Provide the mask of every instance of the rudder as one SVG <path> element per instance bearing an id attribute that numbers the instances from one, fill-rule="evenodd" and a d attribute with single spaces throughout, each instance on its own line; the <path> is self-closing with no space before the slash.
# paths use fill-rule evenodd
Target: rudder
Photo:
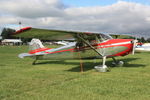
<path id="1" fill-rule="evenodd" d="M 35 50 L 41 48 L 45 48 L 40 40 L 38 39 L 33 38 L 30 43 L 29 46 L 29 50 Z"/>

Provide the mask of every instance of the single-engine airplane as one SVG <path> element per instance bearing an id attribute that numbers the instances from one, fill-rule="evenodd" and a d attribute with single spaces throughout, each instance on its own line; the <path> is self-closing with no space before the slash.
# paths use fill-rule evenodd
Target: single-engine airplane
<path id="1" fill-rule="evenodd" d="M 53 48 L 47 48 L 43 46 L 40 40 L 36 39 L 32 39 L 31 43 L 30 44 L 30 51 L 27 53 L 23 53 L 19 55 L 20 58 L 29 57 L 31 57 L 35 59 L 35 60 L 33 63 L 34 65 L 37 60 L 50 59 L 56 60 L 75 59 L 85 59 L 102 58 L 103 62 L 101 66 L 95 66 L 95 68 L 103 72 L 107 71 L 108 69 L 106 65 L 105 64 L 106 58 L 110 58 L 109 57 L 113 58 L 115 64 L 123 64 L 123 62 L 122 61 L 118 61 L 114 58 L 117 56 L 124 56 L 130 54 L 131 52 L 134 53 L 134 49 L 136 45 L 136 41 L 132 39 L 113 39 L 109 36 L 101 33 L 78 33 L 73 32 L 75 33 L 69 33 L 72 34 L 76 41 L 65 46 L 60 46 L 62 47 L 51 49 Z"/>
<path id="2" fill-rule="evenodd" d="M 37 38 L 43 39 L 44 38 L 51 40 L 72 40 L 76 42 L 72 42 L 67 45 L 59 47 L 60 48 L 47 48 L 43 46 L 40 40 L 36 39 L 32 39 L 31 43 L 30 44 L 30 50 L 28 53 L 24 53 L 20 54 L 19 55 L 20 58 L 29 57 L 31 57 L 35 59 L 36 60 L 32 63 L 35 64 L 37 60 L 49 59 L 56 60 L 75 59 L 85 59 L 102 58 L 102 65 L 96 66 L 94 67 L 98 70 L 102 72 L 106 72 L 108 69 L 106 65 L 105 66 L 106 58 L 111 58 L 113 59 L 115 64 L 123 64 L 123 62 L 122 61 L 118 61 L 114 58 L 118 56 L 123 56 L 127 55 L 131 53 L 134 54 L 135 49 L 137 40 L 131 39 L 114 39 L 110 36 L 105 34 L 99 33 L 80 32 L 66 31 L 58 30 L 38 29 L 30 27 L 25 27 L 18 30 L 13 29 L 9 28 L 10 31 L 11 29 L 11 34 L 18 37 Z M 36 32 L 40 32 L 42 34 L 40 34 Z"/>

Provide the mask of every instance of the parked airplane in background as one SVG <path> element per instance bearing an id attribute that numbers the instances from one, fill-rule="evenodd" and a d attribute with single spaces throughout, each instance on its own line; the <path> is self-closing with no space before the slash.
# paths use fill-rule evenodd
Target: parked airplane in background
<path id="1" fill-rule="evenodd" d="M 67 45 L 71 42 L 63 41 L 57 41 L 59 42 L 53 42 L 56 44 L 63 45 Z"/>
<path id="2" fill-rule="evenodd" d="M 135 49 L 138 53 L 139 52 L 148 51 L 149 53 L 150 49 L 150 43 L 143 43 L 145 44 L 137 45 Z"/>

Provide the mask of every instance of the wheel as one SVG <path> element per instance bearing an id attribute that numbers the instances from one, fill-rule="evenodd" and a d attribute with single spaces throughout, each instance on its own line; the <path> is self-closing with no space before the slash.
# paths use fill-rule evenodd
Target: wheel
<path id="1" fill-rule="evenodd" d="M 97 70 L 95 71 L 102 72 L 109 72 L 110 71 L 106 65 L 100 65 L 93 67 Z"/>
<path id="2" fill-rule="evenodd" d="M 125 64 L 124 63 L 123 61 L 119 61 L 117 65 L 117 66 L 121 67 Z"/>
<path id="3" fill-rule="evenodd" d="M 123 61 L 119 61 L 117 62 L 113 62 L 111 63 L 115 66 L 121 67 L 125 64 L 124 63 Z"/>

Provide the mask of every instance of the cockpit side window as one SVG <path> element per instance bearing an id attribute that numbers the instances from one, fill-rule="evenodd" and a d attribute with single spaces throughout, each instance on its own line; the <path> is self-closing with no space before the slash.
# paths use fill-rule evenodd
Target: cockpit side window
<path id="1" fill-rule="evenodd" d="M 107 40 L 112 39 L 112 37 L 108 35 L 102 34 L 100 34 L 100 36 L 103 41 Z"/>
<path id="2" fill-rule="evenodd" d="M 77 39 L 76 48 L 80 50 L 84 50 L 84 47 L 88 46 L 87 43 L 93 46 L 94 45 L 96 45 L 102 42 L 107 40 L 112 39 L 111 37 L 104 34 L 99 33 L 101 34 L 94 34 L 90 33 L 92 34 L 77 34 L 76 38 L 77 36 Z"/>

